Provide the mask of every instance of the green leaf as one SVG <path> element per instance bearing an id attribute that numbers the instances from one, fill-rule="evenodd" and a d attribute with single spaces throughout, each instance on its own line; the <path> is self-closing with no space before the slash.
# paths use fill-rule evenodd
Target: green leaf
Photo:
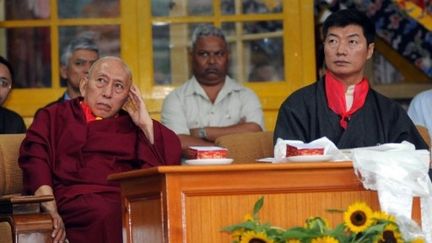
<path id="1" fill-rule="evenodd" d="M 231 232 L 241 229 L 250 230 L 257 230 L 259 226 L 254 222 L 252 221 L 248 221 L 246 222 L 245 222 L 233 225 L 227 226 L 222 229 L 222 231 Z"/>
<path id="2" fill-rule="evenodd" d="M 364 232 L 363 232 L 360 238 L 356 239 L 355 243 L 356 242 L 369 242 L 376 236 L 382 233 L 383 232 L 386 225 L 387 224 L 379 224 L 368 227 Z"/>
<path id="3" fill-rule="evenodd" d="M 332 230 L 330 230 L 330 233 L 333 235 L 343 235 L 345 231 L 345 226 L 342 222 L 341 224 L 339 224 Z"/>
<path id="4" fill-rule="evenodd" d="M 306 225 L 309 229 L 323 233 L 327 231 L 327 229 L 326 222 L 320 217 L 311 217 L 307 219 L 306 220 Z"/>
<path id="5" fill-rule="evenodd" d="M 313 235 L 309 232 L 303 230 L 305 229 L 302 228 L 297 229 L 293 229 L 285 232 L 282 234 L 282 237 L 285 239 L 302 239 L 307 238 L 312 236 Z"/>
<path id="6" fill-rule="evenodd" d="M 384 230 L 384 229 L 387 224 L 376 224 L 378 225 L 373 225 L 367 228 L 363 233 L 364 235 L 375 234 L 381 234 Z"/>
<path id="7" fill-rule="evenodd" d="M 264 202 L 264 198 L 262 195 L 257 201 L 254 206 L 253 211 L 253 215 L 254 219 L 257 218 L 257 215 L 261 208 L 262 208 Z"/>

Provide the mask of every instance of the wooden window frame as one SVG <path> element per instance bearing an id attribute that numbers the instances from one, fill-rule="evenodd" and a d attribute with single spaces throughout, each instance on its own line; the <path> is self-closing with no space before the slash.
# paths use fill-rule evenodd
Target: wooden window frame
<path id="1" fill-rule="evenodd" d="M 262 103 L 265 114 L 265 121 L 268 130 L 272 130 L 274 126 L 278 109 L 283 100 L 293 91 L 316 80 L 314 31 L 313 0 L 283 0 L 283 13 L 263 14 L 245 14 L 223 15 L 220 10 L 221 0 L 213 0 L 214 16 L 206 16 L 153 17 L 151 11 L 151 1 L 133 0 L 120 0 L 120 16 L 116 18 L 93 18 L 71 19 L 59 19 L 57 13 L 57 0 L 50 0 L 50 5 L 52 10 L 50 19 L 0 21 L 0 28 L 33 27 L 50 27 L 51 41 L 51 52 L 52 88 L 14 89 L 6 102 L 6 106 L 16 111 L 26 118 L 31 119 L 37 109 L 60 97 L 65 89 L 60 87 L 59 66 L 59 27 L 70 26 L 103 25 L 120 25 L 121 57 L 129 64 L 134 76 L 134 81 L 142 91 L 149 110 L 155 119 L 159 119 L 162 102 L 166 95 L 178 85 L 155 85 L 153 79 L 153 60 L 152 25 L 157 22 L 166 22 L 170 24 L 211 22 L 218 26 L 225 22 L 242 22 L 247 21 L 270 20 L 282 21 L 283 27 L 284 63 L 285 80 L 278 82 L 266 82 L 242 83 L 256 92 Z M 245 35 L 234 41 L 239 42 L 252 37 Z"/>

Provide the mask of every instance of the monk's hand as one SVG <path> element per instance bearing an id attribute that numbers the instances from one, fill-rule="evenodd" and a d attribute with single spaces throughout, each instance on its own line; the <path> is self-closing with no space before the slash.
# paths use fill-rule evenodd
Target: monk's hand
<path id="1" fill-rule="evenodd" d="M 48 201 L 41 203 L 42 210 L 49 213 L 52 219 L 53 225 L 53 231 L 51 235 L 53 239 L 53 243 L 64 243 L 66 239 L 66 234 L 65 227 L 63 221 L 61 217 L 58 213 L 56 202 L 55 200 L 51 200 L 53 201 Z M 54 195 L 52 187 L 48 185 L 42 185 L 36 190 L 34 194 L 37 195 Z"/>
<path id="2" fill-rule="evenodd" d="M 53 224 L 53 228 L 54 228 L 52 233 L 51 236 L 53 239 L 53 243 L 62 243 L 66 242 L 66 233 L 64 224 L 62 219 L 60 215 L 56 212 L 49 212 L 50 216 L 51 214 Z"/>
<path id="3" fill-rule="evenodd" d="M 133 84 L 130 89 L 129 95 L 129 99 L 123 108 L 128 112 L 131 118 L 136 125 L 141 128 L 144 133 L 149 141 L 153 144 L 154 140 L 153 125 L 153 121 L 150 116 L 147 109 L 141 94 L 138 88 Z"/>

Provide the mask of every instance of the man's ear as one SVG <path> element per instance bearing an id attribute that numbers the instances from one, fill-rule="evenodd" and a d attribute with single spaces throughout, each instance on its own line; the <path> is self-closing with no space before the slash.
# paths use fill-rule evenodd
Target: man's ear
<path id="1" fill-rule="evenodd" d="M 371 58 L 373 54 L 374 50 L 375 43 L 374 45 L 374 43 L 370 43 L 368 46 L 367 60 Z"/>
<path id="2" fill-rule="evenodd" d="M 82 77 L 79 84 L 79 88 L 80 90 L 81 96 L 85 97 L 86 93 L 86 91 L 89 80 L 87 76 L 83 76 L 85 77 Z"/>
<path id="3" fill-rule="evenodd" d="M 61 65 L 60 68 L 60 74 L 61 78 L 66 79 L 67 79 L 67 69 L 66 65 Z"/>

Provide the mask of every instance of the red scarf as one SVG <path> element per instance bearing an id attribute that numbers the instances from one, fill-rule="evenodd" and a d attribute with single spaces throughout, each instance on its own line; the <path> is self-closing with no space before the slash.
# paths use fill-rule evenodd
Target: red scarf
<path id="1" fill-rule="evenodd" d="M 89 123 L 96 120 L 100 120 L 103 118 L 95 116 L 91 111 L 91 110 L 88 104 L 81 100 L 80 105 L 84 113 L 85 117 L 87 123 Z"/>
<path id="2" fill-rule="evenodd" d="M 349 111 L 346 110 L 346 99 L 345 97 L 346 85 L 342 82 L 338 80 L 327 71 L 325 77 L 325 89 L 327 98 L 327 102 L 330 109 L 334 112 L 340 116 L 340 126 L 345 129 L 347 128 L 347 120 L 349 120 L 353 114 L 363 106 L 369 89 L 368 81 L 365 77 L 358 83 L 355 86 L 354 90 L 353 103 Z"/>

